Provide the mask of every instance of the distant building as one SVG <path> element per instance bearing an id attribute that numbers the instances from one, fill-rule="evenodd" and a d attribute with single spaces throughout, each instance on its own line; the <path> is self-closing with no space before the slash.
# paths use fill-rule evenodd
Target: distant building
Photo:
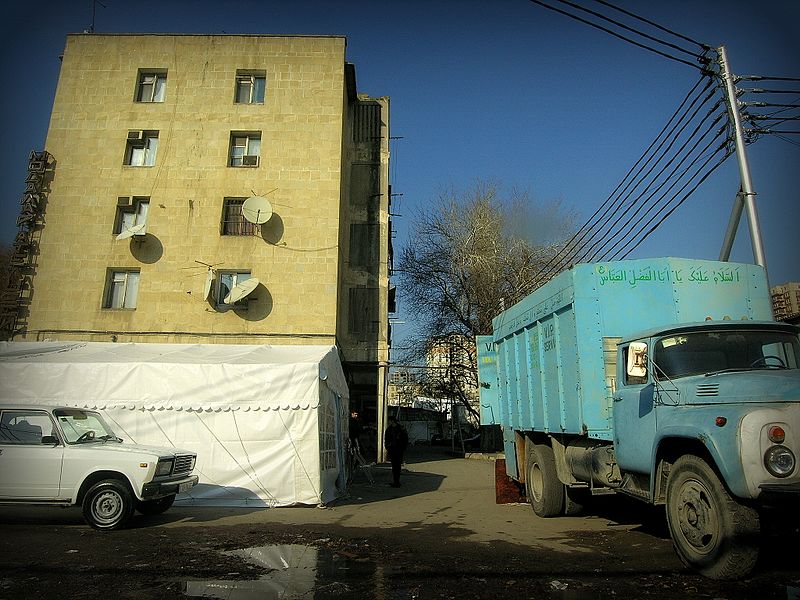
<path id="1" fill-rule="evenodd" d="M 469 405 L 477 411 L 479 406 L 479 396 L 475 369 L 476 365 L 476 350 L 474 340 L 460 334 L 451 334 L 432 339 L 429 344 L 426 355 L 426 364 L 428 372 L 428 380 L 432 382 L 440 381 L 440 387 L 460 390 Z"/>
<path id="2" fill-rule="evenodd" d="M 388 391 L 388 401 L 389 405 L 398 406 L 412 406 L 414 399 L 419 393 L 419 386 L 416 373 L 407 369 L 399 369 L 391 372 L 389 376 Z"/>
<path id="3" fill-rule="evenodd" d="M 800 283 L 796 282 L 791 282 L 785 284 L 772 287 L 770 291 L 772 300 L 773 312 L 776 320 L 784 321 L 794 323 L 800 322 Z"/>
<path id="4" fill-rule="evenodd" d="M 345 61 L 346 38 L 336 36 L 74 34 L 67 37 L 45 150 L 31 155 L 14 251 L 12 282 L 0 301 L 0 329 L 5 339 L 183 343 L 337 345 L 349 383 L 351 406 L 379 428 L 386 395 L 389 344 L 388 323 L 390 246 L 389 199 L 389 99 L 357 94 L 354 66 Z"/>

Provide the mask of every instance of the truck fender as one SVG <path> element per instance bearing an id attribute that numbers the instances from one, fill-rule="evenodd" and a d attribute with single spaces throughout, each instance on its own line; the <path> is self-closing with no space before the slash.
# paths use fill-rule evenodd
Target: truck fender
<path id="1" fill-rule="evenodd" d="M 722 481 L 733 495 L 739 497 L 748 497 L 744 476 L 736 443 L 736 428 L 731 428 L 732 435 L 720 436 L 719 431 L 712 431 L 695 423 L 690 424 L 670 426 L 661 429 L 655 441 L 651 472 L 655 474 L 651 479 L 651 496 L 657 504 L 664 503 L 666 494 L 666 484 L 670 465 L 682 455 L 691 454 L 699 456 L 708 462 L 710 467 L 717 471 Z"/>

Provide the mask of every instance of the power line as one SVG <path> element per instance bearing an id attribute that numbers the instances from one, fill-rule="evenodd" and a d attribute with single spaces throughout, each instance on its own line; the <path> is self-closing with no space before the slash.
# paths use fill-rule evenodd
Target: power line
<path id="1" fill-rule="evenodd" d="M 583 240 L 596 226 L 595 219 L 604 217 L 610 209 L 609 205 L 621 187 L 624 191 L 631 185 L 632 181 L 625 183 L 644 160 L 644 166 L 652 159 L 648 158 L 645 162 L 648 155 L 678 116 L 682 112 L 687 103 L 703 81 L 706 80 L 706 89 L 711 83 L 703 77 L 698 80 L 662 129 L 647 149 L 626 174 L 623 179 L 589 219 L 567 243 L 558 254 L 553 257 L 544 265 L 543 270 L 548 268 L 556 259 L 565 254 L 572 248 Z M 690 105 L 690 109 L 700 96 L 698 95 Z M 662 140 L 658 147 L 664 144 Z M 601 215 L 602 209 L 607 209 Z"/>
<path id="2" fill-rule="evenodd" d="M 594 0 L 597 2 L 643 22 L 669 34 L 689 42 L 698 46 L 704 51 L 710 50 L 710 46 L 696 41 L 686 36 L 668 29 L 654 22 L 612 4 L 603 0 Z"/>
<path id="3" fill-rule="evenodd" d="M 702 95 L 709 87 L 712 81 L 704 76 L 697 81 L 657 136 L 613 191 L 589 219 L 556 254 L 545 263 L 530 287 L 534 286 L 551 274 L 562 269 L 569 256 L 577 252 L 576 247 L 589 236 L 612 211 L 616 212 L 614 205 L 619 203 L 619 195 L 627 193 L 629 197 L 633 190 L 641 184 L 643 178 L 642 171 L 661 153 L 647 173 L 651 172 L 669 150 L 691 120 L 713 95 L 713 90 L 704 99 Z M 668 140 L 671 140 L 665 151 L 661 151 Z M 706 86 L 698 91 L 705 80 Z M 692 117 L 686 119 L 688 113 Z M 702 97 L 702 102 L 697 105 Z"/>
<path id="4" fill-rule="evenodd" d="M 733 152 L 732 150 L 727 150 L 717 163 L 706 173 L 702 176 L 692 188 L 666 213 L 662 217 L 659 221 L 648 230 L 645 234 L 641 236 L 639 240 L 623 257 L 624 258 L 629 255 L 651 234 L 685 202 L 697 189 L 718 167 L 722 165 Z M 709 159 L 706 164 L 715 156 L 713 154 Z"/>
<path id="5" fill-rule="evenodd" d="M 791 139 L 779 134 L 775 134 L 775 137 L 793 145 L 800 147 L 800 142 Z"/>
<path id="6" fill-rule="evenodd" d="M 576 20 L 590 26 L 601 30 L 611 35 L 636 46 L 667 58 L 687 65 L 703 71 L 704 67 L 681 58 L 672 55 L 632 39 L 600 25 L 592 22 L 579 16 L 568 12 L 551 5 L 547 4 L 541 0 L 529 0 L 532 2 Z M 639 35 L 645 36 L 647 35 L 637 31 Z M 665 42 L 659 42 L 665 45 L 669 44 Z M 704 57 L 698 56 L 698 61 Z M 563 2 L 566 0 L 556 0 Z"/>
<path id="7" fill-rule="evenodd" d="M 710 133 L 723 117 L 724 113 L 717 116 L 708 128 L 697 140 L 687 154 L 680 160 L 672 166 L 692 141 L 703 124 L 710 118 L 711 114 L 707 115 L 697 126 L 690 136 L 676 152 L 674 156 L 667 162 L 638 196 L 631 201 L 630 205 L 640 201 L 640 205 L 629 219 L 637 216 L 646 205 L 670 180 L 699 145 L 702 140 Z M 595 241 L 588 249 L 582 249 L 583 257 L 587 257 L 590 252 L 599 245 L 604 245 L 615 233 L 616 227 L 612 226 L 610 230 L 601 238 Z M 671 170 L 662 181 L 648 196 L 644 196 L 662 177 L 670 167 Z M 596 254 L 589 256 L 589 260 L 595 259 Z M 644 175 L 649 176 L 652 170 Z M 649 214 L 649 209 L 645 214 Z M 720 136 L 718 134 L 714 139 Z"/>
<path id="8" fill-rule="evenodd" d="M 624 240 L 630 232 L 630 228 L 626 228 L 641 212 L 648 204 L 652 204 L 653 199 L 671 180 L 672 183 L 661 196 L 656 200 L 656 204 L 650 206 L 642 217 L 647 217 L 657 205 L 680 181 L 696 162 L 724 132 L 724 128 L 711 139 L 701 151 L 700 155 L 693 160 L 680 176 L 674 177 L 679 171 L 685 162 L 689 159 L 705 137 L 715 128 L 724 114 L 718 116 L 694 144 L 688 152 L 684 153 L 686 146 L 692 141 L 691 137 L 678 149 L 676 154 L 662 169 L 644 191 L 648 193 L 650 189 L 676 160 L 683 153 L 683 158 L 677 162 L 659 185 L 645 198 L 642 194 L 636 198 L 634 202 L 640 201 L 637 209 L 628 218 L 628 223 L 623 225 L 622 229 L 613 226 L 605 236 L 597 241 L 587 249 L 582 249 L 581 259 L 595 260 L 602 252 L 606 251 L 605 246 L 612 238 L 617 240 L 608 251 L 613 250 L 620 243 L 619 234 Z M 591 253 L 597 246 L 602 246 L 598 251 Z M 698 127 L 702 126 L 702 122 Z"/>
<path id="9" fill-rule="evenodd" d="M 791 81 L 795 82 L 800 81 L 800 78 L 796 77 L 765 76 L 748 75 L 750 76 L 740 76 L 736 77 L 736 82 L 743 81 Z"/>
<path id="10" fill-rule="evenodd" d="M 620 22 L 605 16 L 600 13 L 578 5 L 567 0 L 557 0 L 557 1 L 570 6 L 576 9 L 583 11 L 620 27 L 626 30 L 639 35 L 647 39 L 674 49 L 689 55 L 697 59 L 703 58 L 699 55 L 669 42 L 664 41 L 648 34 L 635 29 Z"/>
<path id="11" fill-rule="evenodd" d="M 724 132 L 724 130 L 709 142 L 699 155 L 685 168 L 683 172 L 666 191 L 660 198 L 661 206 L 655 213 L 654 217 L 658 217 L 675 199 L 690 184 L 721 150 L 725 152 L 725 159 L 729 154 L 725 149 L 726 143 L 719 144 L 717 148 L 677 191 L 672 191 L 686 175 L 702 158 L 704 154 L 708 151 Z M 628 255 L 633 248 L 627 252 L 624 251 L 633 241 L 639 238 L 634 247 L 638 247 L 642 241 L 646 237 L 662 224 L 666 217 L 659 220 L 649 231 L 642 236 L 646 225 L 644 225 L 630 235 L 633 230 L 635 223 L 625 235 L 631 238 L 620 248 L 613 252 L 619 245 L 619 241 L 606 250 L 605 256 L 610 259 L 623 258 Z M 643 215 L 642 222 L 647 223 L 645 218 L 649 216 L 654 207 L 652 207 Z M 661 202 L 666 198 L 668 194 L 672 194 L 665 202 Z M 679 204 L 686 199 L 686 195 Z M 672 214 L 671 210 L 668 214 Z"/>

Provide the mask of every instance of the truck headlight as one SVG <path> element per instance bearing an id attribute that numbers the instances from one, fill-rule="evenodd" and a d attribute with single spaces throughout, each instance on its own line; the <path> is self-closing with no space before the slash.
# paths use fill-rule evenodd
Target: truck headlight
<path id="1" fill-rule="evenodd" d="M 764 456 L 764 464 L 769 473 L 776 477 L 781 478 L 787 477 L 792 474 L 795 468 L 795 457 L 791 450 L 787 447 L 782 445 L 774 445 L 767 450 Z"/>
<path id="2" fill-rule="evenodd" d="M 162 459 L 158 462 L 155 473 L 155 476 L 167 476 L 172 473 L 173 465 L 173 459 Z"/>

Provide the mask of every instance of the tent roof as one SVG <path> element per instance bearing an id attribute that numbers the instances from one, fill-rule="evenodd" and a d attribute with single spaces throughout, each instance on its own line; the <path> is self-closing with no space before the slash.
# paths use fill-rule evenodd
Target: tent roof
<path id="1" fill-rule="evenodd" d="M 201 364 L 275 364 L 320 363 L 331 350 L 332 346 L 312 345 L 284 346 L 266 345 L 129 343 L 95 342 L 55 343 L 51 342 L 0 342 L 0 362 L 31 362 L 117 363 L 140 362 Z"/>
<path id="2" fill-rule="evenodd" d="M 98 342 L 2 342 L 0 346 L 0 400 L 97 407 L 126 406 L 137 408 L 188 410 L 266 410 L 317 407 L 320 382 L 344 398 L 349 394 L 336 347 L 316 345 L 279 346 L 267 345 L 112 343 Z"/>

